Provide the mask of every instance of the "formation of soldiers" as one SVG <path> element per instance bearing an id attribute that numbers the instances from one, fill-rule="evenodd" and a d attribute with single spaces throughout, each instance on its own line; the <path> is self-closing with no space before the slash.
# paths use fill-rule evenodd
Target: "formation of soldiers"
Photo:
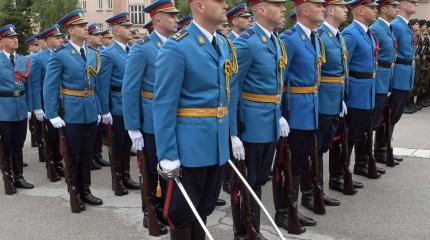
<path id="1" fill-rule="evenodd" d="M 315 226 L 317 221 L 298 212 L 298 198 L 301 191 L 301 205 L 319 215 L 325 214 L 327 206 L 339 206 L 341 202 L 324 193 L 323 154 L 329 152 L 329 188 L 352 196 L 364 185 L 353 180 L 349 167 L 353 148 L 355 157 L 354 174 L 377 180 L 386 171 L 375 162 L 391 167 L 397 166 L 402 159 L 393 155 L 392 133 L 410 99 L 422 106 L 430 106 L 428 70 L 429 41 L 428 20 L 409 20 L 415 12 L 416 0 L 351 0 L 293 0 L 295 12 L 288 17 L 298 23 L 285 31 L 285 0 L 252 0 L 229 9 L 224 1 L 188 0 L 192 15 L 179 20 L 176 16 L 179 12 L 170 0 L 157 0 L 143 10 L 153 19 L 144 26 L 150 33 L 141 39 L 129 19 L 129 13 L 121 13 L 106 20 L 110 28 L 102 32 L 96 24 L 88 24 L 80 9 L 72 11 L 51 27 L 28 39 L 30 56 L 22 56 L 16 53 L 19 35 L 11 23 L 0 28 L 1 63 L 0 98 L 0 161 L 5 193 L 14 194 L 17 188 L 29 189 L 35 187 L 23 178 L 23 148 L 29 118 L 33 147 L 38 147 L 40 161 L 46 163 L 47 178 L 53 182 L 65 179 L 70 197 L 70 206 L 73 213 L 83 212 L 87 205 L 102 205 L 103 201 L 91 193 L 91 170 L 111 166 L 112 192 L 117 196 L 127 195 L 129 190 L 141 190 L 144 227 L 154 236 L 170 233 L 171 239 L 214 239 L 204 224 L 216 206 L 226 204 L 219 197 L 221 188 L 230 194 L 235 239 L 266 239 L 260 232 L 261 210 L 268 217 L 281 239 L 280 227 L 293 234 L 306 232 L 305 226 Z M 273 220 L 261 202 L 262 188 L 271 178 L 275 213 Z M 139 184 L 130 177 L 130 157 L 133 151 L 137 156 L 140 175 Z M 348 11 L 352 12 L 353 22 L 341 31 L 338 27 L 346 21 Z M 103 144 L 108 145 L 109 161 L 104 160 L 101 153 Z M 60 25 L 68 34 L 60 33 Z"/>

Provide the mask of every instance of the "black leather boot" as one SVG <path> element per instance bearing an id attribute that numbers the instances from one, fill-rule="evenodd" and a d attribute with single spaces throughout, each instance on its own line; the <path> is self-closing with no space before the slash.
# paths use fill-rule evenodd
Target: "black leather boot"
<path id="1" fill-rule="evenodd" d="M 130 174 L 130 155 L 129 151 L 126 151 L 126 152 L 122 154 L 122 162 L 121 160 L 122 168 L 122 177 L 124 186 L 128 189 L 133 190 L 140 190 L 140 184 L 132 180 Z"/>
<path id="2" fill-rule="evenodd" d="M 198 222 L 194 222 L 192 226 L 192 240 L 205 240 L 205 235 L 206 235 L 203 229 Z"/>
<path id="3" fill-rule="evenodd" d="M 6 157 L 5 153 L 3 156 L 0 156 L 0 169 L 2 173 L 5 192 L 6 195 L 12 195 L 17 192 L 15 187 L 13 183 L 11 165 L 11 160 L 10 155 L 9 153 Z M 0 144 L 2 144 L 1 141 Z"/>
<path id="4" fill-rule="evenodd" d="M 166 226 L 157 219 L 158 226 L 159 230 L 159 234 L 162 235 L 164 235 L 168 233 L 168 230 Z M 144 212 L 143 223 L 144 228 L 148 228 L 148 217 L 147 212 Z"/>
<path id="5" fill-rule="evenodd" d="M 252 220 L 254 228 L 257 234 L 257 240 L 266 240 L 266 239 L 262 234 L 260 231 L 260 215 L 261 211 L 260 207 L 257 202 L 253 199 L 251 199 L 251 210 L 253 217 L 252 215 Z M 258 188 L 254 190 L 258 198 L 261 199 L 261 187 L 258 187 Z"/>
<path id="6" fill-rule="evenodd" d="M 102 153 L 97 153 L 99 154 L 95 154 L 93 158 L 94 160 L 99 166 L 104 167 L 110 166 L 110 163 L 104 160 L 101 154 Z"/>
<path id="7" fill-rule="evenodd" d="M 80 196 L 83 202 L 94 206 L 103 204 L 103 201 L 92 194 L 90 190 L 91 182 L 91 159 L 85 159 L 78 163 L 79 169 L 79 180 L 81 188 L 80 195 L 82 196 Z"/>
<path id="8" fill-rule="evenodd" d="M 16 188 L 30 189 L 34 188 L 33 184 L 30 183 L 25 180 L 23 176 L 23 158 L 22 151 L 18 151 L 16 152 L 12 152 L 12 156 L 11 157 L 12 161 L 13 173 L 13 183 Z"/>
<path id="9" fill-rule="evenodd" d="M 300 181 L 300 174 L 299 176 L 293 177 L 293 192 L 292 197 L 293 195 L 293 201 L 296 206 L 297 206 L 298 198 L 299 187 Z M 313 219 L 309 217 L 307 217 L 303 215 L 298 211 L 298 213 L 299 223 L 303 226 L 314 226 L 316 225 L 316 221 Z"/>
<path id="10" fill-rule="evenodd" d="M 374 149 L 374 153 L 375 161 L 379 163 L 385 164 L 386 163 L 387 155 L 387 148 L 385 142 L 385 130 L 383 125 L 382 125 L 376 129 L 375 134 Z"/>

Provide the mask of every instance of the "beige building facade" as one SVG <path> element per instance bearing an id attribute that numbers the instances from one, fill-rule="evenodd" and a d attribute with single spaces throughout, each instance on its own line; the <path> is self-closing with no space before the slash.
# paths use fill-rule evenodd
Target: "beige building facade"
<path id="1" fill-rule="evenodd" d="M 412 18 L 425 19 L 430 20 L 430 0 L 419 0 L 418 4 L 417 5 L 417 13 L 411 17 L 414 17 Z"/>
<path id="2" fill-rule="evenodd" d="M 151 0 L 80 0 L 79 3 L 80 7 L 84 10 L 85 18 L 91 23 L 97 23 L 102 30 L 109 28 L 109 27 L 105 20 L 117 14 L 124 12 L 130 12 L 130 20 L 134 23 L 136 28 L 142 29 L 142 27 L 146 22 L 150 20 L 149 14 L 144 13 L 142 10 L 152 2 Z"/>

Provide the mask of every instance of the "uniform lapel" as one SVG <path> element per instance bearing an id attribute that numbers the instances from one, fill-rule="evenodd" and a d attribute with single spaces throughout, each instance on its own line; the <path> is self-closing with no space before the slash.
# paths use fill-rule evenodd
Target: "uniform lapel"
<path id="1" fill-rule="evenodd" d="M 311 42 L 309 37 L 306 34 L 302 28 L 297 24 L 296 23 L 295 27 L 297 31 L 298 31 L 300 35 L 301 41 L 304 41 L 305 43 L 306 48 L 314 55 L 316 55 L 316 52 Z"/>
<path id="2" fill-rule="evenodd" d="M 197 28 L 194 23 L 191 23 L 188 28 L 192 35 L 193 34 L 194 35 L 196 42 L 197 40 L 198 45 L 202 47 L 209 55 L 213 57 L 215 61 L 218 61 L 219 57 L 218 54 L 214 48 L 208 40 L 206 36 Z"/>
<path id="3" fill-rule="evenodd" d="M 14 70 L 14 66 L 13 65 L 3 52 L 0 53 L 1 54 L 1 58 L 3 62 L 4 62 L 7 67 L 13 70 Z"/>
<path id="4" fill-rule="evenodd" d="M 339 39 L 337 39 L 336 35 L 334 35 L 332 31 L 331 31 L 324 23 L 322 27 L 323 29 L 327 34 L 327 35 L 332 42 L 337 46 L 340 48 L 342 48 L 342 46 Z"/>
<path id="5" fill-rule="evenodd" d="M 353 23 L 357 30 L 362 34 L 364 39 L 371 45 L 373 46 L 372 42 L 368 35 L 360 25 L 354 21 L 353 22 Z"/>
<path id="6" fill-rule="evenodd" d="M 276 55 L 276 47 L 275 47 L 270 39 L 260 27 L 256 24 L 254 24 L 253 29 L 258 35 L 261 42 L 267 47 L 269 51 L 275 55 Z"/>
<path id="7" fill-rule="evenodd" d="M 156 48 L 159 49 L 162 45 L 163 44 L 161 40 L 157 35 L 154 30 L 149 36 L 149 37 L 152 41 Z"/>
<path id="8" fill-rule="evenodd" d="M 82 64 L 84 64 L 85 66 L 85 61 L 80 54 L 81 53 L 77 51 L 71 44 L 72 43 L 68 43 L 68 45 L 66 46 L 68 49 L 68 50 L 72 56 L 74 58 Z"/>

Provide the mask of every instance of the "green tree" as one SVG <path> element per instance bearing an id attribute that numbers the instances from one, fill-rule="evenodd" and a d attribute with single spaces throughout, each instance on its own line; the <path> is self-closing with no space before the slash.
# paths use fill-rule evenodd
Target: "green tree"
<path id="1" fill-rule="evenodd" d="M 51 26 L 56 23 L 66 14 L 74 9 L 78 7 L 79 3 L 78 0 L 33 0 L 33 4 L 31 8 L 32 13 L 34 17 L 33 21 L 39 25 L 41 30 L 45 29 Z"/>
<path id="2" fill-rule="evenodd" d="M 16 5 L 14 1 L 6 0 L 2 0 L 0 3 L 0 20 L 1 18 L 0 24 L 3 25 L 8 24 L 12 24 L 16 27 L 16 31 L 20 34 L 19 41 L 19 46 L 18 53 L 22 54 L 26 54 L 27 50 L 27 46 L 25 43 L 26 38 L 31 35 L 33 31 L 32 26 L 32 17 L 31 10 L 32 0 L 16 0 Z"/>

